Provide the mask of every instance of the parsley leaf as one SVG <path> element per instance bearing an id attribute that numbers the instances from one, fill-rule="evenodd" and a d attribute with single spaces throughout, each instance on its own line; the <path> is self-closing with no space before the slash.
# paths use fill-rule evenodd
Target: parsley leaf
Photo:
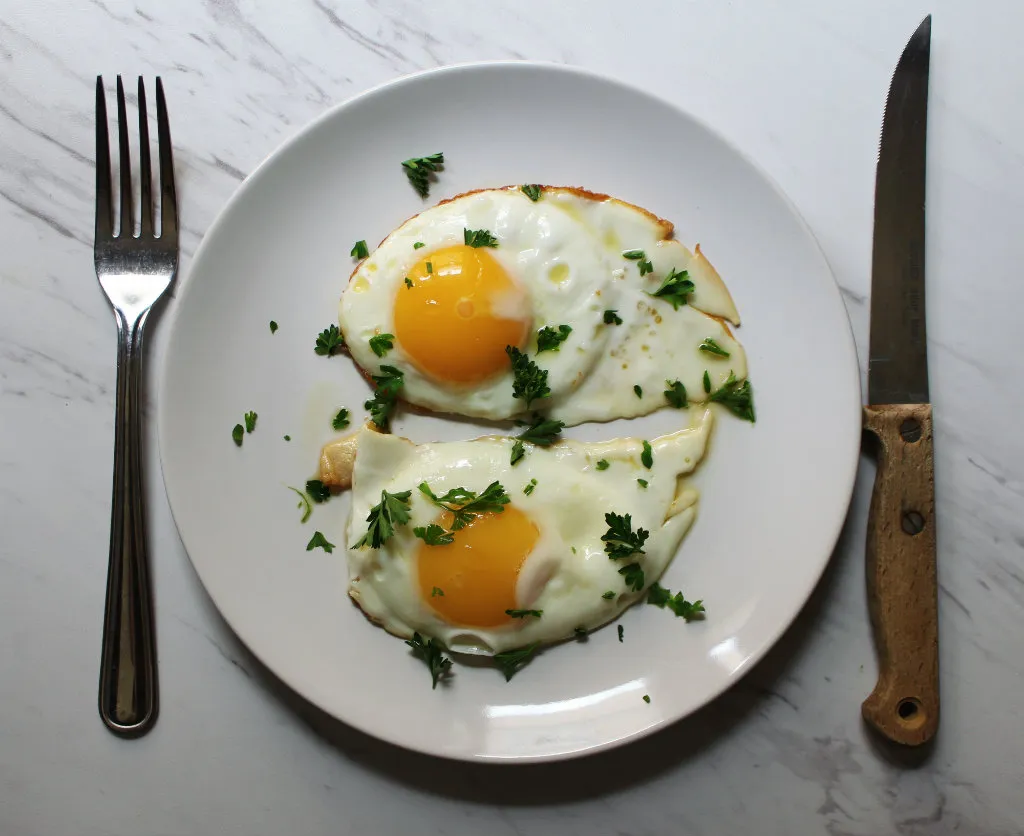
<path id="1" fill-rule="evenodd" d="M 493 658 L 495 664 L 502 672 L 508 682 L 524 666 L 528 663 L 535 653 L 540 643 L 536 642 L 525 647 L 495 654 Z"/>
<path id="2" fill-rule="evenodd" d="M 332 421 L 332 428 L 338 431 L 345 429 L 350 423 L 349 412 L 346 408 L 342 408 L 334 417 Z"/>
<path id="3" fill-rule="evenodd" d="M 387 352 L 393 348 L 394 334 L 378 334 L 370 338 L 369 345 L 374 354 L 378 357 L 383 357 Z"/>
<path id="4" fill-rule="evenodd" d="M 699 350 L 719 357 L 728 358 L 731 354 L 724 349 L 712 338 L 705 338 L 699 347 Z"/>
<path id="5" fill-rule="evenodd" d="M 651 262 L 646 259 L 642 259 L 638 262 L 639 272 L 641 277 L 649 273 L 653 272 L 653 266 Z"/>
<path id="6" fill-rule="evenodd" d="M 711 383 L 709 373 L 706 369 L 703 376 L 703 386 L 705 393 L 711 393 Z"/>
<path id="7" fill-rule="evenodd" d="M 645 581 L 644 571 L 639 563 L 631 563 L 619 569 L 619 574 L 623 575 L 626 585 L 634 591 L 639 591 L 643 588 Z"/>
<path id="8" fill-rule="evenodd" d="M 406 491 L 394 494 L 382 490 L 380 503 L 372 507 L 366 519 L 369 524 L 367 531 L 360 540 L 354 544 L 352 548 L 362 548 L 366 546 L 377 549 L 394 534 L 394 526 L 403 525 L 409 521 L 409 515 L 411 491 Z"/>
<path id="9" fill-rule="evenodd" d="M 421 539 L 428 545 L 434 546 L 451 544 L 454 540 L 454 535 L 445 530 L 442 526 L 433 523 L 425 527 L 415 527 L 413 531 L 415 536 Z"/>
<path id="10" fill-rule="evenodd" d="M 320 547 L 327 553 L 331 553 L 335 546 L 327 540 L 321 532 L 315 531 L 313 536 L 306 547 L 306 551 L 311 551 L 315 548 Z"/>
<path id="11" fill-rule="evenodd" d="M 431 597 L 444 597 L 444 591 L 438 587 L 434 586 L 431 593 Z"/>
<path id="12" fill-rule="evenodd" d="M 623 642 L 624 634 L 624 628 L 621 624 L 617 626 L 618 641 L 621 643 Z"/>
<path id="13" fill-rule="evenodd" d="M 546 326 L 538 331 L 537 338 L 537 354 L 546 351 L 558 351 L 561 343 L 567 339 L 572 330 L 571 326 L 563 324 L 557 327 L 557 330 L 550 326 Z"/>
<path id="14" fill-rule="evenodd" d="M 619 325 L 623 324 L 623 320 L 617 314 L 617 310 L 613 309 L 604 310 L 603 317 L 603 322 L 606 324 L 612 324 Z"/>
<path id="15" fill-rule="evenodd" d="M 419 485 L 419 490 L 435 505 L 452 513 L 453 517 L 452 530 L 457 532 L 471 522 L 476 515 L 492 511 L 498 513 L 502 512 L 505 505 L 511 500 L 505 490 L 498 481 L 493 481 L 479 495 L 462 487 L 452 489 L 440 497 L 436 496 L 425 481 Z"/>
<path id="16" fill-rule="evenodd" d="M 622 257 L 629 260 L 640 260 L 646 258 L 644 250 L 640 249 L 634 249 L 630 250 L 622 251 Z"/>
<path id="17" fill-rule="evenodd" d="M 425 264 L 426 273 L 428 274 L 432 274 L 433 272 L 433 266 L 432 262 L 427 261 Z"/>
<path id="18" fill-rule="evenodd" d="M 283 439 L 287 442 L 291 441 L 291 436 L 286 434 L 286 435 L 283 436 Z"/>
<path id="19" fill-rule="evenodd" d="M 651 700 L 650 696 L 644 693 L 643 697 L 642 697 L 645 703 L 650 704 Z"/>
<path id="20" fill-rule="evenodd" d="M 711 401 L 720 403 L 740 418 L 755 423 L 755 413 L 753 401 L 753 391 L 749 380 L 738 381 L 732 371 L 721 388 L 712 393 L 710 397 Z"/>
<path id="21" fill-rule="evenodd" d="M 426 246 L 424 242 L 415 242 L 413 245 L 414 250 L 422 248 Z"/>
<path id="22" fill-rule="evenodd" d="M 544 447 L 549 446 L 555 441 L 565 425 L 560 421 L 545 418 L 537 413 L 534 413 L 532 423 L 516 438 Z"/>
<path id="23" fill-rule="evenodd" d="M 687 394 L 684 386 L 679 380 L 671 381 L 666 380 L 666 384 L 669 388 L 663 392 L 667 402 L 672 406 L 678 409 L 686 408 L 688 405 Z"/>
<path id="24" fill-rule="evenodd" d="M 578 626 L 574 628 L 574 635 L 578 641 L 586 641 L 588 634 L 586 629 L 582 626 Z"/>
<path id="25" fill-rule="evenodd" d="M 307 480 L 305 487 L 306 492 L 311 500 L 316 503 L 320 504 L 327 501 L 331 497 L 330 489 L 320 480 Z"/>
<path id="26" fill-rule="evenodd" d="M 315 350 L 316 354 L 322 356 L 332 356 L 345 347 L 345 341 L 337 325 L 332 324 L 328 328 L 323 330 L 316 339 Z"/>
<path id="27" fill-rule="evenodd" d="M 414 655 L 424 661 L 430 670 L 432 681 L 432 688 L 436 689 L 438 682 L 448 677 L 451 672 L 452 663 L 450 658 L 444 656 L 443 652 L 446 648 L 439 642 L 433 639 L 424 640 L 419 632 L 414 632 L 413 638 L 405 642 L 412 650 Z"/>
<path id="28" fill-rule="evenodd" d="M 520 186 L 521 191 L 533 202 L 537 202 L 540 198 L 542 190 L 540 185 L 534 184 L 529 184 Z"/>
<path id="29" fill-rule="evenodd" d="M 648 486 L 648 481 L 644 479 L 638 477 L 637 482 L 640 487 L 646 489 Z"/>
<path id="30" fill-rule="evenodd" d="M 523 489 L 523 493 L 528 496 L 532 494 L 535 488 L 538 483 L 534 477 Z"/>
<path id="31" fill-rule="evenodd" d="M 690 602 L 686 601 L 682 593 L 678 592 L 673 595 L 670 590 L 662 587 L 658 582 L 654 582 L 648 592 L 647 603 L 663 609 L 667 607 L 678 617 L 683 617 L 687 622 L 698 619 L 704 619 L 705 609 L 701 600 Z"/>
<path id="32" fill-rule="evenodd" d="M 464 228 L 464 241 L 465 245 L 476 248 L 485 247 L 497 248 L 498 244 L 498 239 L 491 233 L 487 230 L 482 229 L 478 230 L 471 230 Z"/>
<path id="33" fill-rule="evenodd" d="M 412 281 L 409 277 L 405 277 L 404 282 L 408 289 L 412 289 L 414 285 Z"/>
<path id="34" fill-rule="evenodd" d="M 506 346 L 506 352 L 510 359 L 514 376 L 513 385 L 513 397 L 525 400 L 527 407 L 535 400 L 546 397 L 551 393 L 547 383 L 548 371 L 540 368 L 522 352 L 513 346 Z"/>
<path id="35" fill-rule="evenodd" d="M 513 445 L 510 457 L 510 465 L 513 466 L 517 464 L 525 455 L 525 448 L 523 442 L 517 439 Z"/>
<path id="36" fill-rule="evenodd" d="M 429 178 L 431 173 L 441 170 L 444 163 L 443 153 L 436 153 L 426 157 L 412 158 L 402 161 L 402 166 L 411 185 L 422 198 L 426 198 L 429 193 Z"/>
<path id="37" fill-rule="evenodd" d="M 312 512 L 312 506 L 309 498 L 306 494 L 294 487 L 288 486 L 288 488 L 299 496 L 300 500 L 296 507 L 305 510 L 300 522 L 305 523 L 308 519 Z"/>
<path id="38" fill-rule="evenodd" d="M 364 240 L 359 240 L 354 245 L 350 253 L 351 256 L 358 259 L 365 259 L 369 254 L 366 241 Z"/>
<path id="39" fill-rule="evenodd" d="M 677 271 L 673 268 L 663 281 L 660 287 L 649 295 L 656 298 L 662 298 L 671 303 L 674 309 L 678 311 L 679 305 L 687 305 L 687 298 L 695 289 L 693 282 L 689 280 L 687 270 Z"/>
<path id="40" fill-rule="evenodd" d="M 370 411 L 370 417 L 374 424 L 382 431 L 388 431 L 391 414 L 394 410 L 399 392 L 404 384 L 404 376 L 401 370 L 389 365 L 381 365 L 381 375 L 373 375 L 372 379 L 376 386 L 373 398 L 365 402 L 363 407 Z"/>
<path id="41" fill-rule="evenodd" d="M 231 434 L 234 442 L 238 447 L 242 446 L 244 434 L 244 429 L 242 424 L 236 424 L 233 428 Z"/>
<path id="42" fill-rule="evenodd" d="M 528 609 L 508 609 L 504 612 L 512 618 L 520 618 L 531 617 L 540 618 L 543 612 L 542 610 Z"/>
<path id="43" fill-rule="evenodd" d="M 599 472 L 607 469 L 610 467 L 610 463 L 606 459 L 602 459 L 596 462 L 596 468 Z"/>
<path id="44" fill-rule="evenodd" d="M 608 531 L 600 538 L 605 544 L 605 550 L 611 560 L 616 560 L 626 558 L 636 554 L 644 554 L 643 545 L 650 535 L 647 530 L 640 528 L 634 533 L 632 529 L 631 514 L 621 515 L 609 512 L 605 514 L 605 520 L 608 526 Z"/>
<path id="45" fill-rule="evenodd" d="M 645 440 L 642 443 L 642 447 L 641 462 L 646 469 L 651 469 L 653 465 L 653 454 L 651 444 Z"/>
<path id="46" fill-rule="evenodd" d="M 244 418 L 246 433 L 252 433 L 255 428 L 258 415 L 253 411 L 245 412 Z"/>
<path id="47" fill-rule="evenodd" d="M 639 384 L 633 385 L 633 390 L 637 398 L 643 398 L 643 392 L 642 388 Z"/>
<path id="48" fill-rule="evenodd" d="M 269 323 L 270 332 L 273 334 L 278 330 L 278 323 L 272 319 Z"/>
<path id="49" fill-rule="evenodd" d="M 602 598 L 606 600 L 610 600 L 616 597 L 616 593 L 612 590 L 609 590 L 602 594 Z"/>

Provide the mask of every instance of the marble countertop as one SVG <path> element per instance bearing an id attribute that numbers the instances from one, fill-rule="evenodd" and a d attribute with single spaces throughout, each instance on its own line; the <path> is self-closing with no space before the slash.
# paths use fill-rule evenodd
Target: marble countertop
<path id="1" fill-rule="evenodd" d="M 490 3 L 303 0 L 0 1 L 0 634 L 0 832 L 7 834 L 531 834 L 985 834 L 1024 833 L 1024 651 L 1024 442 L 1016 424 L 1022 412 L 1024 265 L 1024 78 L 1019 57 L 1024 5 L 1009 3 L 778 0 L 772 3 L 495 0 Z M 152 422 L 148 432 L 151 533 L 157 603 L 163 713 L 154 732 L 137 742 L 117 740 L 101 727 L 95 706 L 109 518 L 115 331 L 92 271 L 94 83 L 96 74 L 162 75 L 167 87 L 179 177 L 184 271 L 203 233 L 242 179 L 280 142 L 332 104 L 401 74 L 448 63 L 495 58 L 543 59 L 595 68 L 670 99 L 704 119 L 764 166 L 793 199 L 818 237 L 841 285 L 862 358 L 866 349 L 875 150 L 888 78 L 907 37 L 926 12 L 934 12 L 929 153 L 928 323 L 936 450 L 943 718 L 936 744 L 925 752 L 895 752 L 876 742 L 860 721 L 860 704 L 876 677 L 863 580 L 864 529 L 874 466 L 864 457 L 847 526 L 827 573 L 796 624 L 750 676 L 699 714 L 630 747 L 562 765 L 514 768 L 442 762 L 386 747 L 314 712 L 258 665 L 221 621 L 189 565 L 165 503 Z M 158 322 L 150 361 L 164 349 Z"/>

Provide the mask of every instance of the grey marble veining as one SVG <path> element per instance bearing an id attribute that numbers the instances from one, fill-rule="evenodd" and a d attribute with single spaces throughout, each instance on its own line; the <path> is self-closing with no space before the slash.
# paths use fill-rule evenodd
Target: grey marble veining
<path id="1" fill-rule="evenodd" d="M 1024 10 L 1007 0 L 984 3 L 789 0 L 766 4 L 723 2 L 490 2 L 201 0 L 67 3 L 0 0 L 0 628 L 6 636 L 0 676 L 0 832 L 14 834 L 332 833 L 513 834 L 1005 834 L 1024 832 L 1024 436 L 1017 427 L 1024 408 L 1023 280 L 1024 84 L 1018 41 Z M 768 170 L 802 211 L 837 274 L 861 354 L 866 346 L 875 147 L 888 75 L 907 35 L 927 11 L 934 12 L 928 234 L 931 383 L 936 412 L 943 718 L 939 739 L 928 752 L 907 754 L 882 747 L 860 725 L 859 706 L 876 676 L 863 585 L 864 528 L 873 467 L 865 458 L 841 545 L 806 610 L 765 660 L 731 692 L 670 730 L 619 751 L 557 766 L 482 768 L 398 752 L 336 723 L 298 700 L 257 663 L 220 620 L 187 563 L 163 495 L 153 426 L 147 439 L 164 711 L 153 735 L 129 745 L 108 736 L 96 719 L 95 696 L 107 540 L 114 373 L 114 327 L 92 273 L 93 177 L 93 88 L 96 74 L 162 74 L 168 88 L 182 204 L 183 271 L 219 208 L 264 156 L 327 106 L 401 74 L 463 60 L 522 58 L 572 63 L 610 73 L 679 103 L 706 120 Z M 158 326 L 152 356 L 164 350 Z"/>

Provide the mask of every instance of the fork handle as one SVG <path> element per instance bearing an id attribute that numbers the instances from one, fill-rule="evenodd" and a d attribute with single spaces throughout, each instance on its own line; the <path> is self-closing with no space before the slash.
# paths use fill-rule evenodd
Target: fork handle
<path id="1" fill-rule="evenodd" d="M 99 687 L 99 712 L 104 723 L 115 734 L 128 737 L 143 735 L 151 729 L 158 715 L 158 698 L 155 637 L 145 526 L 140 399 L 143 333 L 147 312 L 130 325 L 122 314 L 117 311 L 118 339 L 114 459 L 110 543 Z"/>

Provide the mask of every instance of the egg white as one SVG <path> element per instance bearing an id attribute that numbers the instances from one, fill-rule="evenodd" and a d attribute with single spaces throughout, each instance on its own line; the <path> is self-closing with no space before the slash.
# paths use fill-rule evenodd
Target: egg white
<path id="1" fill-rule="evenodd" d="M 395 635 L 409 637 L 415 632 L 441 639 L 451 650 L 488 655 L 536 642 L 549 643 L 572 637 L 576 628 L 591 630 L 613 619 L 644 595 L 647 587 L 659 579 L 675 555 L 696 514 L 698 493 L 678 478 L 694 469 L 704 454 L 713 423 L 712 411 L 703 409 L 684 430 L 650 440 L 654 464 L 649 470 L 641 464 L 642 440 L 625 438 L 593 443 L 563 440 L 548 448 L 529 447 L 526 456 L 515 466 L 509 465 L 513 438 L 487 437 L 469 441 L 419 444 L 364 428 L 359 433 L 347 533 L 350 594 L 369 617 Z M 541 533 L 516 582 L 518 607 L 543 610 L 543 617 L 517 620 L 506 627 L 482 628 L 449 624 L 420 597 L 416 557 L 422 545 L 412 529 L 436 521 L 439 511 L 416 488 L 423 481 L 438 495 L 457 486 L 478 492 L 497 479 L 507 491 L 512 504 L 529 516 Z M 411 519 L 378 549 L 350 547 L 366 533 L 366 518 L 384 490 L 393 493 L 411 490 Z M 634 532 L 641 527 L 651 532 L 642 555 L 622 561 L 611 561 L 600 538 L 608 529 L 604 513 L 631 514 Z M 644 590 L 628 590 L 619 568 L 635 559 L 646 573 Z M 522 490 L 536 478 L 536 486 L 530 495 Z M 610 465 L 601 471 L 595 463 L 604 458 Z M 601 597 L 609 589 L 617 593 L 611 600 Z"/>
<path id="2" fill-rule="evenodd" d="M 702 383 L 705 369 L 716 389 L 733 373 L 740 380 L 747 375 L 746 355 L 725 322 L 739 323 L 739 316 L 727 288 L 698 248 L 695 254 L 669 236 L 672 226 L 639 208 L 604 196 L 571 189 L 545 188 L 539 201 L 533 202 L 515 186 L 469 193 L 426 210 L 398 228 L 356 268 L 341 298 L 339 319 L 351 356 L 360 367 L 374 374 L 384 362 L 404 371 L 403 399 L 432 410 L 490 419 L 506 419 L 539 409 L 569 425 L 647 414 L 666 405 L 663 393 L 667 379 L 683 382 L 690 400 L 699 403 L 707 399 Z M 434 380 L 420 372 L 402 348 L 400 333 L 387 357 L 379 358 L 369 348 L 369 339 L 379 333 L 394 333 L 393 302 L 411 268 L 425 255 L 440 248 L 463 243 L 463 229 L 486 229 L 498 238 L 498 246 L 488 251 L 528 296 L 535 332 L 545 326 L 569 325 L 573 332 L 557 351 L 536 352 L 535 337 L 524 350 L 547 373 L 551 395 L 530 405 L 512 396 L 512 369 L 473 386 L 457 386 Z M 651 296 L 672 269 L 687 270 L 696 287 L 687 304 L 675 310 L 668 301 Z M 643 249 L 655 270 L 640 278 L 637 262 L 622 258 L 623 250 Z M 731 355 L 720 359 L 697 348 L 706 337 L 714 340 Z M 604 311 L 615 309 L 622 325 L 606 324 Z"/>

